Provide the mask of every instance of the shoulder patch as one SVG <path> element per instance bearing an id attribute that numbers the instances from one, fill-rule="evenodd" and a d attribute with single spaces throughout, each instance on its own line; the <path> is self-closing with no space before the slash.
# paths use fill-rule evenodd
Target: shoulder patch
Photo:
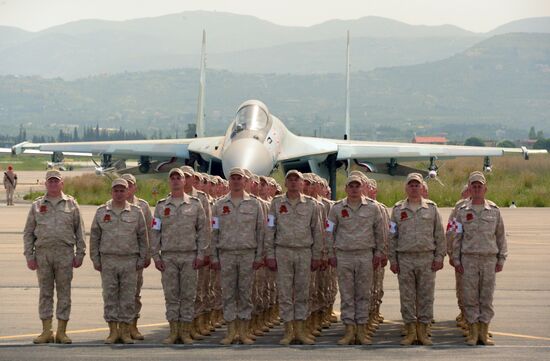
<path id="1" fill-rule="evenodd" d="M 499 208 L 493 201 L 487 200 L 487 202 L 491 207 L 499 209 L 497 208 Z"/>
<path id="2" fill-rule="evenodd" d="M 402 204 L 403 204 L 404 200 L 401 200 L 397 202 L 394 204 L 394 207 L 399 206 Z"/>

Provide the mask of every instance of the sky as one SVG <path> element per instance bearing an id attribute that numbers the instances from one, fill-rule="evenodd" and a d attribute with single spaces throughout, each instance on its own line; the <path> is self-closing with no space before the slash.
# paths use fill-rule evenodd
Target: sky
<path id="1" fill-rule="evenodd" d="M 152 17 L 185 11 L 200 10 L 227 12 L 250 15 L 281 25 L 309 26 L 333 19 L 355 19 L 366 16 L 381 16 L 414 25 L 432 25 L 451 24 L 475 32 L 487 32 L 505 23 L 522 18 L 550 16 L 550 0 L 336 0 L 330 1 L 320 0 L 136 0 L 0 0 L 0 25 L 12 26 L 31 31 L 38 31 L 52 26 L 83 19 L 125 20 L 144 17 Z"/>

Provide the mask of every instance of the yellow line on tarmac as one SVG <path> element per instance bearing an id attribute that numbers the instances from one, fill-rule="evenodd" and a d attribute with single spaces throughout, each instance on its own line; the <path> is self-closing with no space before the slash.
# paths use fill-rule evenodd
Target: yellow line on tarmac
<path id="1" fill-rule="evenodd" d="M 74 334 L 87 333 L 104 331 L 108 331 L 110 329 L 106 327 L 101 328 L 87 329 L 79 330 L 67 331 L 67 334 Z M 40 334 L 24 334 L 22 335 L 21 335 L 0 336 L 0 340 L 21 338 L 34 337 L 38 336 Z M 148 328 L 169 325 L 167 324 L 169 323 L 165 322 L 163 323 L 159 323 L 143 325 L 139 325 L 140 328 Z"/>

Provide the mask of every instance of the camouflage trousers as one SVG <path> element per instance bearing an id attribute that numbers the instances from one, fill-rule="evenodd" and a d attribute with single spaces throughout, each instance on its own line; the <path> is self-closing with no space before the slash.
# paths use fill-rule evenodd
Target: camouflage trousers
<path id="1" fill-rule="evenodd" d="M 9 188 L 6 188 L 6 198 L 7 205 L 13 205 L 13 200 L 15 188 L 11 187 L 7 187 Z"/>
<path id="2" fill-rule="evenodd" d="M 223 305 L 223 311 L 224 319 L 228 322 L 234 321 L 237 318 L 243 320 L 250 320 L 253 308 L 252 299 L 252 290 L 254 275 L 252 266 L 255 258 L 255 250 L 250 250 L 228 251 L 221 250 L 219 255 L 221 266 L 221 285 Z"/>
<path id="3" fill-rule="evenodd" d="M 337 251 L 337 262 L 338 284 L 340 290 L 341 302 L 341 318 L 344 324 L 367 324 L 369 317 L 369 310 L 371 299 L 371 292 L 373 281 L 373 267 L 372 263 L 373 255 L 372 250 L 366 251 L 353 251 L 349 252 Z"/>
<path id="4" fill-rule="evenodd" d="M 372 294 L 370 308 L 370 313 L 375 316 L 379 311 L 380 307 L 384 293 L 383 284 L 385 272 L 385 268 L 379 267 L 374 271 L 373 277 L 372 290 Z"/>
<path id="5" fill-rule="evenodd" d="M 161 273 L 161 278 L 165 299 L 166 310 L 165 317 L 170 322 L 192 322 L 195 312 L 195 301 L 197 286 L 197 270 L 193 269 L 193 262 L 196 256 L 196 252 L 170 252 L 162 254 L 162 259 L 165 265 L 165 270 Z"/>
<path id="6" fill-rule="evenodd" d="M 211 292 L 209 296 L 209 302 L 211 309 L 216 310 L 223 310 L 223 305 L 221 287 L 221 278 L 220 271 L 216 270 L 210 270 L 210 282 Z"/>
<path id="7" fill-rule="evenodd" d="M 253 314 L 257 315 L 261 313 L 266 310 L 269 306 L 267 290 L 267 274 L 266 276 L 267 268 L 262 266 L 260 269 L 254 271 L 254 277 L 252 291 Z"/>
<path id="8" fill-rule="evenodd" d="M 310 248 L 290 248 L 277 246 L 275 251 L 278 269 L 277 276 L 277 287 L 280 316 L 284 322 L 290 322 L 294 320 L 305 320 L 308 316 L 308 305 L 310 276 L 311 272 L 310 269 L 312 253 Z"/>
<path id="9" fill-rule="evenodd" d="M 480 322 L 489 324 L 494 316 L 493 298 L 496 282 L 496 276 L 495 269 L 497 262 L 496 256 L 462 255 L 461 262 L 464 268 L 464 274 L 462 275 L 463 285 L 463 295 L 465 316 L 468 323 L 475 323 Z"/>
<path id="10" fill-rule="evenodd" d="M 211 307 L 209 302 L 210 296 L 210 267 L 201 267 L 197 272 L 196 291 L 196 295 L 194 308 L 195 316 L 202 314 L 211 310 Z"/>
<path id="11" fill-rule="evenodd" d="M 101 273 L 104 307 L 104 318 L 106 322 L 116 322 L 131 323 L 135 317 L 135 298 L 137 282 L 137 272 L 136 270 L 137 256 L 125 256 L 101 255 L 101 265 L 102 269 Z"/>
<path id="12" fill-rule="evenodd" d="M 455 271 L 455 283 L 457 302 L 458 306 L 461 312 L 464 312 L 464 308 L 463 287 L 463 275 Z"/>
<path id="13" fill-rule="evenodd" d="M 53 306 L 54 286 L 57 293 L 56 318 L 62 320 L 69 320 L 71 308 L 71 283 L 73 276 L 73 268 L 72 263 L 74 256 L 74 252 L 71 247 L 59 246 L 60 247 L 42 248 L 36 249 L 36 260 L 38 265 L 37 274 L 38 282 L 40 291 L 39 296 L 39 317 L 43 320 L 53 318 Z"/>
<path id="14" fill-rule="evenodd" d="M 140 318 L 140 313 L 142 308 L 141 297 L 141 291 L 143 284 L 143 269 L 141 269 L 137 271 L 137 280 L 135 298 L 135 314 L 136 314 L 135 318 Z"/>
<path id="15" fill-rule="evenodd" d="M 436 273 L 431 270 L 434 257 L 433 252 L 420 252 L 416 253 L 398 253 L 398 263 L 400 271 L 398 275 L 402 320 L 406 323 L 413 323 L 417 321 L 426 324 L 431 323 L 433 316 L 434 293 L 435 287 L 435 277 Z"/>

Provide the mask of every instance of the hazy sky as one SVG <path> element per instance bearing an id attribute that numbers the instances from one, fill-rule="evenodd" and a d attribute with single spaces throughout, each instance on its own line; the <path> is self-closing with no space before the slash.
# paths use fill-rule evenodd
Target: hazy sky
<path id="1" fill-rule="evenodd" d="M 416 25 L 421 24 L 429 25 L 452 24 L 475 32 L 485 32 L 512 20 L 530 17 L 550 16 L 550 0 L 335 0 L 331 1 L 319 0 L 146 0 L 0 0 L 0 25 L 14 26 L 33 31 L 72 21 L 90 18 L 112 20 L 123 20 L 144 17 L 151 17 L 190 10 L 211 10 L 251 15 L 282 25 L 297 25 L 308 26 L 332 19 L 353 19 L 371 15 L 385 17 Z"/>

